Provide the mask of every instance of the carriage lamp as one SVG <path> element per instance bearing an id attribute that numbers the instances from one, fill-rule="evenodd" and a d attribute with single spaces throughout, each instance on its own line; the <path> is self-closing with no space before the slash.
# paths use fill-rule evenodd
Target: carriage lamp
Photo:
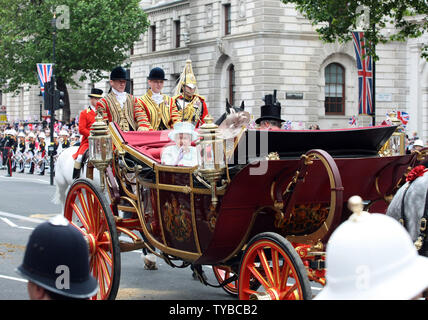
<path id="1" fill-rule="evenodd" d="M 214 208 L 217 204 L 218 200 L 216 195 L 217 183 L 221 178 L 225 171 L 226 167 L 226 163 L 224 143 L 224 139 L 220 138 L 220 134 L 217 125 L 213 122 L 213 118 L 209 115 L 204 119 L 205 123 L 199 128 L 198 136 L 201 138 L 198 145 L 199 157 L 199 167 L 197 171 L 197 174 L 207 181 L 211 190 L 212 202 Z"/>
<path id="2" fill-rule="evenodd" d="M 102 118 L 101 114 L 97 113 L 95 120 L 91 127 L 90 136 L 88 137 L 89 143 L 89 159 L 95 167 L 100 173 L 100 180 L 101 188 L 103 191 L 105 186 L 104 181 L 105 169 L 106 169 L 113 157 L 112 146 L 112 139 L 108 131 L 108 127 Z"/>
<path id="3" fill-rule="evenodd" d="M 405 135 L 404 128 L 401 126 L 402 122 L 397 118 L 396 113 L 393 111 L 388 114 L 393 125 L 397 126 L 397 128 L 390 138 L 389 140 L 389 144 L 390 150 L 392 156 L 399 155 L 404 155 L 405 153 Z"/>

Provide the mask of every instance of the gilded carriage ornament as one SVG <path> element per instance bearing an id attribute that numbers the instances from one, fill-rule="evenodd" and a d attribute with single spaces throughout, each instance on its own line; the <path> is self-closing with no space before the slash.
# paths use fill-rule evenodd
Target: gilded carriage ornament
<path id="1" fill-rule="evenodd" d="M 207 216 L 208 226 L 210 230 L 210 231 L 214 232 L 215 226 L 216 226 L 217 218 L 217 214 L 214 206 L 211 203 L 210 208 L 210 210 Z"/>
<path id="2" fill-rule="evenodd" d="M 320 227 L 324 222 L 328 216 L 329 208 L 328 206 L 324 206 L 321 204 L 308 204 L 304 205 L 302 204 L 294 207 L 289 217 L 287 218 L 282 214 L 276 214 L 274 223 L 276 227 L 290 234 L 309 233 Z"/>
<path id="3" fill-rule="evenodd" d="M 174 196 L 172 196 L 171 201 L 166 202 L 163 207 L 163 217 L 166 229 L 169 233 L 173 235 L 176 240 L 181 241 L 185 241 L 189 240 L 192 230 L 192 226 L 190 218 L 190 211 L 185 208 L 184 205 L 180 204 Z"/>

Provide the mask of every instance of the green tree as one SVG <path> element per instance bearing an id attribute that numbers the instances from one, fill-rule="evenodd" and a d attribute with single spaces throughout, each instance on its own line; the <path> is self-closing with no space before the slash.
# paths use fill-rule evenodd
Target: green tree
<path id="1" fill-rule="evenodd" d="M 417 38 L 423 35 L 428 29 L 428 0 L 422 0 L 324 0 L 281 0 L 284 4 L 292 3 L 296 5 L 296 9 L 304 15 L 314 25 L 322 40 L 328 42 L 333 42 L 337 40 L 341 42 L 345 42 L 351 40 L 351 32 L 356 29 L 358 23 L 367 14 L 365 35 L 367 52 L 377 60 L 378 58 L 375 51 L 376 45 L 380 43 L 385 43 L 393 41 L 404 41 L 409 38 Z M 424 44 L 421 50 L 421 56 L 428 59 L 428 44 Z M 390 34 L 384 32 L 384 27 L 392 27 L 395 31 Z M 365 7 L 369 10 L 360 10 Z"/>
<path id="2" fill-rule="evenodd" d="M 102 71 L 109 71 L 116 66 L 124 63 L 129 56 L 129 52 L 133 45 L 147 29 L 149 25 L 147 16 L 139 6 L 139 0 L 17 0 L 13 1 L 5 0 L 0 0 L 0 66 L 0 86 L 4 92 L 19 92 L 21 85 L 38 85 L 36 64 L 52 62 L 53 56 L 53 27 L 51 23 L 55 11 L 57 15 L 57 27 L 55 47 L 55 72 L 57 88 L 65 93 L 64 121 L 70 121 L 70 105 L 67 86 L 78 87 L 78 81 L 89 80 L 95 82 L 102 80 Z M 82 75 L 75 81 L 76 74 Z"/>

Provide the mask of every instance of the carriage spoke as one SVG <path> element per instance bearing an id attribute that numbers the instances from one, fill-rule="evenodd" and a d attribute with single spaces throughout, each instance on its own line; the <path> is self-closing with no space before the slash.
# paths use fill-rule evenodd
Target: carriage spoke
<path id="1" fill-rule="evenodd" d="M 249 264 L 247 267 L 249 270 L 254 276 L 263 286 L 266 289 L 270 288 L 270 286 L 269 284 L 259 272 L 254 265 L 250 266 Z"/>
<path id="2" fill-rule="evenodd" d="M 90 231 L 90 229 L 86 220 L 79 208 L 74 201 L 72 205 L 73 210 L 79 219 L 83 226 L 87 232 L 88 234 Z"/>
<path id="3" fill-rule="evenodd" d="M 275 286 L 279 287 L 280 285 L 280 266 L 279 262 L 278 251 L 276 250 L 275 249 L 272 253 L 272 265 L 274 276 Z"/>
<path id="4" fill-rule="evenodd" d="M 107 264 L 111 267 L 113 266 L 113 262 L 111 258 L 107 253 L 106 251 L 100 248 L 98 249 L 100 254 L 103 258 L 106 263 L 107 261 Z"/>
<path id="5" fill-rule="evenodd" d="M 281 299 L 285 299 L 289 300 L 294 299 L 296 300 L 300 298 L 300 296 L 298 290 L 298 286 L 297 281 L 295 284 L 290 287 L 287 288 L 285 292 L 281 292 Z"/>
<path id="6" fill-rule="evenodd" d="M 257 253 L 259 257 L 267 278 L 270 284 L 270 287 L 274 287 L 275 285 L 275 284 L 271 270 L 263 248 L 257 250 Z"/>
<path id="7" fill-rule="evenodd" d="M 101 270 L 103 275 L 103 279 L 105 280 L 106 287 L 109 288 L 110 286 L 110 273 L 107 266 L 105 261 L 102 255 L 100 253 L 99 255 L 99 259 L 101 267 Z"/>
<path id="8" fill-rule="evenodd" d="M 88 207 L 85 196 L 84 197 L 83 192 L 79 192 L 78 196 L 82 207 L 83 212 L 82 213 L 86 219 L 88 225 L 90 229 L 90 231 L 93 231 L 93 224 L 91 220 L 91 217 L 90 212 L 88 209 Z"/>
<path id="9" fill-rule="evenodd" d="M 280 290 L 284 290 L 286 288 L 288 277 L 289 279 L 290 267 L 284 260 L 284 265 L 283 265 L 281 273 L 281 278 L 280 276 L 281 281 Z"/>
<path id="10" fill-rule="evenodd" d="M 102 268 L 100 264 L 101 263 L 97 263 L 97 275 L 98 279 L 99 287 L 101 298 L 102 299 L 104 298 L 106 293 L 105 288 L 105 284 L 103 275 Z M 97 256 L 97 262 L 99 262 L 99 258 Z"/>

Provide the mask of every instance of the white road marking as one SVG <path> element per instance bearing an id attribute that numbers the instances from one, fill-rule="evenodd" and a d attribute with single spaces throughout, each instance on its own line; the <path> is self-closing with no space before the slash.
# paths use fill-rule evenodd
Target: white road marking
<path id="1" fill-rule="evenodd" d="M 46 220 L 44 220 L 33 218 L 28 217 L 16 214 L 0 211 L 0 216 L 3 216 L 9 218 L 15 219 L 22 220 L 30 222 L 39 224 L 40 223 L 44 222 Z"/>
<path id="2" fill-rule="evenodd" d="M 0 179 L 5 180 L 10 180 L 26 182 L 32 182 L 46 184 L 50 184 L 50 181 L 42 180 L 43 179 L 31 178 L 27 178 L 13 177 L 15 176 L 10 177 L 0 176 Z"/>
<path id="3" fill-rule="evenodd" d="M 0 278 L 11 280 L 22 282 L 28 282 L 28 280 L 20 278 L 13 277 L 2 275 L 0 275 Z"/>
<path id="4" fill-rule="evenodd" d="M 12 227 L 18 227 L 18 225 L 17 225 L 11 221 L 7 218 L 1 217 L 0 219 L 2 220 L 7 224 Z"/>

